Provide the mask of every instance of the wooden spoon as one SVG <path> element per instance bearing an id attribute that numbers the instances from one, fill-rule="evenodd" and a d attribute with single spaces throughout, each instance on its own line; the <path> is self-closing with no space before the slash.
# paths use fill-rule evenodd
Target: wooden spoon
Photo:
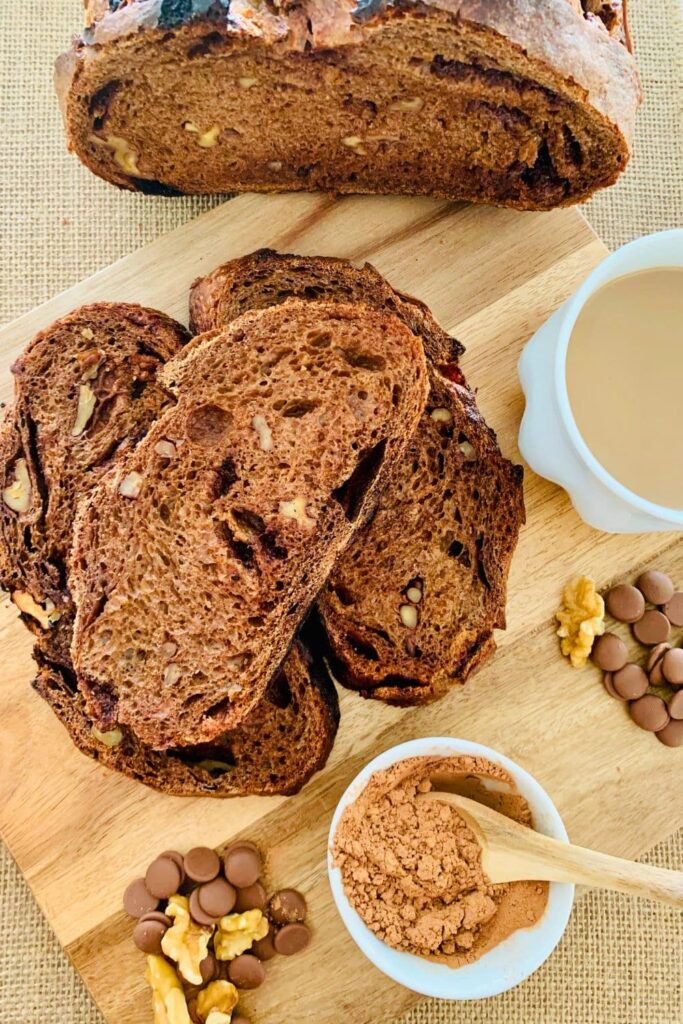
<path id="1" fill-rule="evenodd" d="M 455 808 L 473 831 L 482 848 L 482 866 L 489 879 L 495 883 L 526 880 L 568 882 L 609 889 L 630 895 L 641 896 L 683 909 L 683 873 L 640 864 L 555 840 L 523 826 L 481 803 L 453 793 L 434 790 L 417 796 L 418 801 L 434 801 L 446 803 Z"/>

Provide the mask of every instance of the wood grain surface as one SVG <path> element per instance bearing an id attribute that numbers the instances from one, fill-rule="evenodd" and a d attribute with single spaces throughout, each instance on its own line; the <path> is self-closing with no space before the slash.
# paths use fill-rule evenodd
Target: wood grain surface
<path id="1" fill-rule="evenodd" d="M 664 566 L 683 584 L 683 546 L 672 533 L 621 537 L 596 533 L 581 522 L 562 491 L 526 471 L 527 518 L 510 577 L 507 632 L 499 635 L 499 653 L 475 678 L 434 706 L 403 712 L 342 692 L 342 725 L 327 768 L 296 797 L 221 801 L 164 797 L 106 771 L 77 752 L 47 706 L 31 691 L 30 640 L 6 597 L 0 608 L 0 718 L 0 825 L 2 834 L 49 920 L 110 1024 L 150 1024 L 151 1012 L 141 956 L 131 943 L 131 923 L 120 910 L 123 888 L 164 848 L 186 849 L 198 843 L 221 847 L 238 834 L 251 836 L 267 850 L 267 876 L 272 886 L 294 885 L 307 895 L 315 940 L 305 953 L 269 963 L 267 984 L 242 1000 L 255 1024 L 274 1024 L 293 1019 L 323 1024 L 383 1024 L 419 999 L 385 978 L 363 958 L 345 932 L 332 903 L 325 869 L 326 835 L 336 802 L 353 775 L 379 751 L 415 736 L 458 735 L 493 746 L 528 768 L 554 798 L 574 842 L 632 858 L 683 825 L 683 802 L 672 797 L 680 783 L 681 755 L 633 726 L 622 706 L 606 697 L 596 670 L 573 671 L 559 655 L 552 621 L 563 582 L 577 572 L 592 574 L 603 588 L 652 564 Z M 524 342 L 603 257 L 605 249 L 576 211 L 527 214 L 403 198 L 245 195 L 227 203 L 77 285 L 0 331 L 0 400 L 11 399 L 10 364 L 35 332 L 79 304 L 95 300 L 136 301 L 157 307 L 185 321 L 189 283 L 222 261 L 265 245 L 281 250 L 370 260 L 396 286 L 426 301 L 442 324 L 466 344 L 463 366 L 505 454 L 518 458 L 516 439 L 523 403 L 515 366 Z"/>

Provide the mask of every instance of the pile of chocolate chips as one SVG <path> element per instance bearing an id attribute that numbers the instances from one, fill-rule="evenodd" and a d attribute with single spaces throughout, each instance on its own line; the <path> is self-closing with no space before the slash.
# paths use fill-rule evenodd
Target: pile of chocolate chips
<path id="1" fill-rule="evenodd" d="M 641 575 L 634 585 L 620 584 L 612 588 L 606 596 L 606 609 L 615 620 L 631 625 L 633 635 L 640 645 L 651 649 L 644 666 L 629 660 L 626 644 L 616 633 L 607 632 L 595 641 L 591 656 L 593 662 L 604 671 L 604 687 L 611 696 L 628 704 L 631 717 L 640 728 L 654 733 L 665 746 L 674 747 L 683 746 L 683 649 L 670 644 L 672 626 L 683 626 L 683 592 L 676 590 L 670 577 L 663 572 L 651 570 Z"/>
<path id="2" fill-rule="evenodd" d="M 254 989 L 265 981 L 264 963 L 278 954 L 289 956 L 303 950 L 310 942 L 310 932 L 305 923 L 307 907 L 304 895 L 293 889 L 280 889 L 269 899 L 261 881 L 262 861 L 257 845 L 243 839 L 229 846 L 221 859 L 215 851 L 207 847 L 194 847 L 185 856 L 175 851 L 165 851 L 150 864 L 144 878 L 137 879 L 128 886 L 123 897 L 124 910 L 138 920 L 133 933 L 133 942 L 143 953 L 163 956 L 161 940 L 173 921 L 163 913 L 164 904 L 177 893 L 188 897 L 190 916 L 200 926 L 215 925 L 223 915 L 258 909 L 268 918 L 269 929 L 265 937 L 253 943 L 250 950 L 226 962 L 221 962 L 210 952 L 200 965 L 203 985 L 222 978 L 231 982 L 238 989 Z M 196 1014 L 197 987 L 189 985 L 182 979 L 188 999 L 188 1009 L 192 1020 L 201 1024 L 201 1019 Z M 247 1019 L 240 1015 L 232 1017 L 232 1024 L 250 1024 Z"/>

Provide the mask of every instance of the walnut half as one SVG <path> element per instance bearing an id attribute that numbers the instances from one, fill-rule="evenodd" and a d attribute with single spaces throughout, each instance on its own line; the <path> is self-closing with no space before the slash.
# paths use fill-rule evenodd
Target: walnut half
<path id="1" fill-rule="evenodd" d="M 2 491 L 2 499 L 9 508 L 20 514 L 25 513 L 30 506 L 31 502 L 32 489 L 26 461 L 23 457 L 16 460 L 14 469 L 15 475 L 13 482 Z"/>

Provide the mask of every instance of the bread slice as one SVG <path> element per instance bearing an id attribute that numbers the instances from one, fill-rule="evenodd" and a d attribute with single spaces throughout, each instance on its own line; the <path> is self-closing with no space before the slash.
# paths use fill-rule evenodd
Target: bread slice
<path id="1" fill-rule="evenodd" d="M 344 552 L 319 599 L 317 653 L 327 657 L 339 682 L 372 697 L 403 705 L 424 703 L 442 695 L 454 682 L 463 682 L 495 649 L 493 629 L 505 627 L 506 580 L 524 513 L 522 471 L 502 457 L 492 433 L 477 410 L 475 399 L 454 361 L 463 347 L 444 332 L 421 303 L 391 294 L 390 285 L 371 267 L 356 268 L 346 261 L 279 254 L 264 250 L 229 262 L 195 283 L 190 296 L 191 319 L 205 329 L 217 329 L 250 306 L 258 308 L 306 295 L 310 301 L 364 295 L 369 305 L 388 306 L 408 318 L 412 330 L 421 336 L 430 360 L 431 395 L 418 429 L 393 480 L 382 495 L 373 522 Z M 411 612 L 406 592 L 419 586 L 420 598 Z"/>
<path id="2" fill-rule="evenodd" d="M 243 257 L 229 261 L 193 283 L 189 302 L 190 328 L 197 335 L 228 324 L 246 311 L 277 305 L 291 298 L 359 302 L 379 310 L 387 310 L 398 316 L 415 335 L 421 338 L 427 358 L 437 365 L 457 360 L 464 350 L 462 345 L 443 330 L 424 303 L 414 297 L 395 291 L 369 262 L 358 268 L 345 259 L 284 254 L 265 248 Z"/>
<path id="3" fill-rule="evenodd" d="M 6 413 L 0 437 L 0 587 L 9 591 L 46 656 L 68 667 L 73 612 L 66 569 L 76 503 L 95 484 L 121 449 L 142 435 L 173 398 L 157 381 L 157 369 L 180 350 L 189 337 L 186 329 L 161 312 L 123 303 L 101 303 L 79 308 L 37 335 L 14 364 L 15 401 Z"/>
<path id="4" fill-rule="evenodd" d="M 510 565 L 524 519 L 523 470 L 502 457 L 494 434 L 487 426 L 460 371 L 453 365 L 445 377 L 432 369 L 428 404 L 396 479 L 381 497 L 375 516 L 363 535 L 355 538 L 338 563 L 318 601 L 321 646 L 337 681 L 370 697 L 403 706 L 422 704 L 440 698 L 453 684 L 462 683 L 495 651 L 494 628 L 505 629 L 506 586 Z"/>
<path id="5" fill-rule="evenodd" d="M 418 423 L 427 395 L 427 370 L 421 342 L 393 315 L 355 304 L 292 302 L 243 316 L 166 365 L 161 379 L 177 396 L 177 405 L 164 413 L 141 442 L 92 493 L 77 519 L 70 577 L 78 609 L 71 653 L 91 717 L 100 730 L 128 724 L 143 742 L 157 749 L 207 742 L 240 724 L 258 703 L 292 643 L 295 632 L 354 531 L 365 522 Z"/>
<path id="6" fill-rule="evenodd" d="M 290 795 L 298 792 L 313 774 L 323 767 L 332 748 L 339 720 L 339 708 L 335 689 L 328 676 L 313 665 L 303 646 L 297 642 L 288 656 L 286 665 L 269 684 L 266 694 L 242 725 L 205 745 L 158 752 L 144 745 L 128 727 L 116 727 L 108 733 L 99 733 L 88 713 L 74 675 L 67 669 L 46 663 L 41 668 L 33 685 L 37 692 L 45 699 L 67 730 L 78 749 L 104 766 L 169 795 L 226 797 L 249 795 Z"/>
<path id="7" fill-rule="evenodd" d="M 95 174 L 121 187 L 160 194 L 298 190 L 422 194 L 542 210 L 578 202 L 615 181 L 626 165 L 640 90 L 634 59 L 625 45 L 576 0 L 439 0 L 392 3 L 385 0 L 275 2 L 135 0 L 90 0 L 86 33 L 58 63 L 57 80 L 69 145 Z"/>

